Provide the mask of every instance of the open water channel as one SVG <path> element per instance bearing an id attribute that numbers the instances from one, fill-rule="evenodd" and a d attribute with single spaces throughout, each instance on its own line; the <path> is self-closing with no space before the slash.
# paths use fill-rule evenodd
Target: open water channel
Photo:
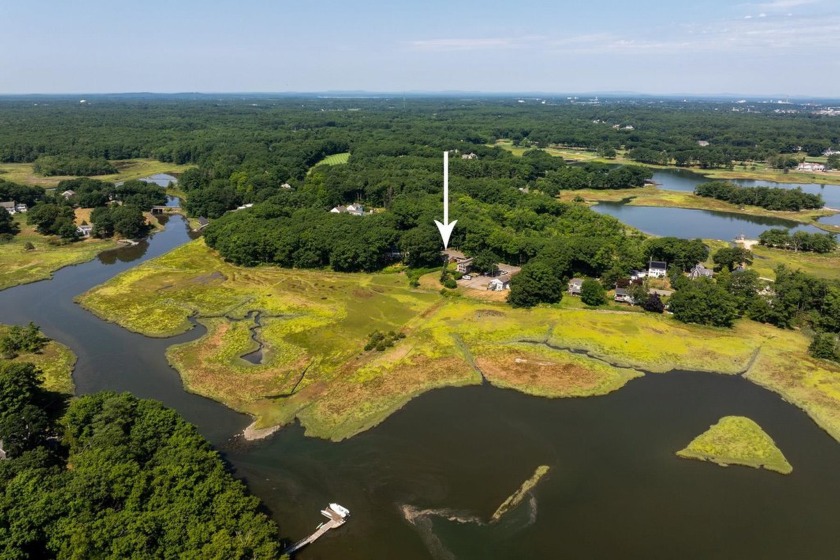
<path id="1" fill-rule="evenodd" d="M 668 559 L 749 558 L 776 559 L 837 559 L 837 525 L 840 515 L 840 446 L 799 410 L 740 377 L 684 372 L 647 376 L 606 397 L 546 400 L 486 386 L 437 390 L 415 399 L 379 426 L 339 444 L 305 437 L 300 426 L 290 426 L 262 442 L 246 443 L 237 436 L 250 420 L 211 401 L 185 392 L 176 372 L 169 367 L 164 356 L 166 346 L 201 336 L 201 328 L 171 339 L 149 339 L 100 320 L 73 303 L 75 296 L 125 270 L 190 240 L 182 218 L 173 216 L 165 229 L 140 246 L 110 252 L 91 262 L 56 272 L 54 279 L 0 291 L 0 322 L 23 324 L 34 320 L 47 335 L 70 346 L 79 357 L 74 376 L 78 394 L 104 390 L 129 391 L 139 396 L 158 399 L 179 411 L 216 445 L 278 520 L 283 534 L 294 540 L 309 534 L 320 521 L 319 508 L 334 500 L 350 508 L 352 520 L 299 554 L 300 559 Z M 673 454 L 725 414 L 747 415 L 759 423 L 776 441 L 795 469 L 789 476 L 741 467 L 726 468 L 678 458 Z M 493 525 L 484 524 L 499 504 L 529 477 L 539 464 L 552 469 L 524 502 Z"/>
<path id="2" fill-rule="evenodd" d="M 611 215 L 623 222 L 647 233 L 660 236 L 672 236 L 690 238 L 719 239 L 729 241 L 742 234 L 749 238 L 755 239 L 765 230 L 773 228 L 787 228 L 793 231 L 822 232 L 819 228 L 783 219 L 704 210 L 676 208 L 632 206 L 619 203 L 600 203 L 592 207 L 596 212 Z M 827 207 L 840 209 L 840 186 L 817 184 L 791 184 L 762 181 L 737 180 L 732 182 L 744 186 L 764 186 L 793 189 L 800 188 L 806 192 L 822 195 Z M 686 192 L 693 192 L 695 187 L 709 179 L 695 173 L 679 170 L 661 170 L 654 173 L 653 180 L 661 189 Z M 821 219 L 823 223 L 840 225 L 840 213 Z"/>

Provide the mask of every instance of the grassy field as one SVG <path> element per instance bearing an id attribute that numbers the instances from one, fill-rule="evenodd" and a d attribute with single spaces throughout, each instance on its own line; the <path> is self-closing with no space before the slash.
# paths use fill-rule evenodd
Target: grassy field
<path id="1" fill-rule="evenodd" d="M 736 164 L 734 170 L 687 168 L 689 170 L 703 175 L 710 179 L 731 180 L 739 179 L 758 180 L 786 183 L 801 183 L 840 184 L 840 171 L 831 171 L 822 173 L 790 172 L 786 173 L 780 170 L 769 168 L 762 162 L 757 162 L 752 170 L 752 165 L 745 167 Z M 625 150 L 619 150 L 616 158 L 610 159 L 602 158 L 595 152 L 581 148 L 565 147 L 549 147 L 544 149 L 549 154 L 561 157 L 569 161 L 582 162 L 594 162 L 616 164 L 632 164 L 639 165 L 639 163 L 627 158 Z M 510 140 L 498 140 L 495 145 L 520 157 L 528 148 L 514 146 Z M 687 169 L 669 166 L 643 164 L 654 169 Z M 808 161 L 822 161 L 823 158 L 807 157 Z"/>
<path id="2" fill-rule="evenodd" d="M 840 280 L 840 251 L 828 254 L 820 254 L 805 252 L 796 252 L 771 248 L 755 245 L 751 250 L 755 256 L 751 268 L 757 272 L 763 277 L 774 278 L 774 268 L 782 263 L 790 269 L 800 269 L 819 278 L 834 280 Z"/>
<path id="3" fill-rule="evenodd" d="M 337 165 L 344 164 L 348 163 L 350 156 L 350 152 L 346 152 L 344 153 L 333 154 L 328 156 L 316 163 L 313 167 L 320 165 Z"/>
<path id="4" fill-rule="evenodd" d="M 190 329 L 192 315 L 208 328 L 208 333 L 196 341 L 169 349 L 168 357 L 181 374 L 188 389 L 255 416 L 259 428 L 300 420 L 308 435 L 341 440 L 377 424 L 414 397 L 435 387 L 488 383 L 546 397 L 574 397 L 600 395 L 618 389 L 644 371 L 665 372 L 680 368 L 743 375 L 787 397 L 840 441 L 840 367 L 808 358 L 806 336 L 747 321 L 738 322 L 734 329 L 714 329 L 682 324 L 669 317 L 614 309 L 596 310 L 577 309 L 573 301 L 531 310 L 515 310 L 503 303 L 477 300 L 459 294 L 443 298 L 435 288 L 410 288 L 404 273 L 349 274 L 264 267 L 242 268 L 229 265 L 198 240 L 128 271 L 83 295 L 79 302 L 99 316 L 150 336 L 167 336 Z M 406 336 L 384 352 L 363 351 L 369 334 L 375 330 L 403 332 Z M 249 333 L 255 323 L 250 311 L 261 311 L 263 326 L 258 335 L 265 346 L 263 364 L 253 365 L 240 358 L 256 346 Z"/>
<path id="5" fill-rule="evenodd" d="M 817 219 L 824 216 L 833 215 L 834 212 L 826 210 L 811 210 L 795 212 L 791 211 L 772 211 L 753 206 L 739 206 L 711 198 L 698 196 L 691 193 L 684 192 L 663 190 L 651 185 L 638 188 L 611 190 L 598 190 L 590 189 L 560 192 L 559 198 L 564 201 L 571 201 L 580 196 L 588 203 L 626 201 L 627 205 L 638 206 L 688 208 L 777 218 L 814 225 L 833 232 L 840 232 L 840 227 L 818 223 Z"/>
<path id="6" fill-rule="evenodd" d="M 767 469 L 784 474 L 789 474 L 794 470 L 781 451 L 761 427 L 749 418 L 734 416 L 727 416 L 698 436 L 684 449 L 677 452 L 679 457 L 710 461 L 722 466 L 741 465 Z"/>
<path id="7" fill-rule="evenodd" d="M 116 247 L 116 243 L 111 240 L 90 239 L 60 246 L 51 245 L 46 237 L 39 234 L 30 226 L 26 225 L 24 218 L 20 215 L 15 215 L 16 220 L 22 229 L 10 242 L 0 243 L 0 290 L 21 284 L 33 282 L 50 278 L 53 272 L 61 268 L 91 260 L 99 253 L 105 250 Z M 31 243 L 35 248 L 29 251 L 25 250 L 26 243 Z"/>
<path id="8" fill-rule="evenodd" d="M 49 390 L 73 395 L 74 387 L 72 377 L 72 372 L 76 359 L 75 355 L 67 346 L 51 340 L 37 353 L 29 353 L 21 354 L 11 361 L 18 362 L 30 362 L 37 366 L 43 373 L 45 388 Z M 0 337 L 5 336 L 10 327 L 0 324 Z"/>
<path id="9" fill-rule="evenodd" d="M 116 174 L 93 177 L 100 180 L 114 182 L 140 178 L 160 173 L 167 173 L 177 175 L 194 166 L 191 165 L 180 165 L 149 159 L 113 160 L 112 162 L 120 172 Z M 32 164 L 26 163 L 15 164 L 11 163 L 0 163 L 0 179 L 22 184 L 41 186 L 47 188 L 55 187 L 62 180 L 74 178 L 70 176 L 44 177 L 33 172 Z"/>

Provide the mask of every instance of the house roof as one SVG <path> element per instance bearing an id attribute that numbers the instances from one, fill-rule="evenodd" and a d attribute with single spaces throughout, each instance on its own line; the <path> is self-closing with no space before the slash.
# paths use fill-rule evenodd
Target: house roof
<path id="1" fill-rule="evenodd" d="M 14 201 L 11 201 L 7 202 L 0 202 L 0 207 L 7 208 L 13 208 L 15 207 L 15 203 Z"/>
<path id="2" fill-rule="evenodd" d="M 663 269 L 663 270 L 667 269 L 667 263 L 663 261 L 650 261 L 649 268 L 650 269 Z"/>
<path id="3" fill-rule="evenodd" d="M 581 278 L 572 278 L 571 280 L 570 278 L 569 284 L 582 284 L 584 280 Z"/>
<path id="4" fill-rule="evenodd" d="M 625 296 L 628 295 L 628 292 L 626 288 L 616 288 L 615 290 L 615 294 L 616 296 L 625 295 Z"/>

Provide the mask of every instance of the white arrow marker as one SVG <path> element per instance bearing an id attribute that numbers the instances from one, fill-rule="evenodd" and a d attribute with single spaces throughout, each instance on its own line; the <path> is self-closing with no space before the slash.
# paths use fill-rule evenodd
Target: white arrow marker
<path id="1" fill-rule="evenodd" d="M 445 249 L 447 249 L 449 240 L 457 220 L 449 223 L 448 200 L 448 180 L 449 176 L 448 165 L 448 151 L 444 151 L 444 177 L 443 200 L 444 209 L 443 212 L 443 223 L 436 220 L 435 221 L 441 235 Z"/>

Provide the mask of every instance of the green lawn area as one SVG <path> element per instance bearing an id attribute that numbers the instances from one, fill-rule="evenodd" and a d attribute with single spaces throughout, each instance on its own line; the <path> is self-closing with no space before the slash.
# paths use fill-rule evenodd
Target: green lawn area
<path id="1" fill-rule="evenodd" d="M 149 159 L 133 159 L 129 160 L 111 160 L 120 173 L 93 177 L 100 180 L 115 182 L 141 178 L 160 173 L 165 173 L 177 175 L 194 166 L 190 165 L 180 165 Z M 62 180 L 74 178 L 70 176 L 44 177 L 33 172 L 32 164 L 26 163 L 0 163 L 0 179 L 22 184 L 41 186 L 47 188 L 55 187 Z"/>
<path id="2" fill-rule="evenodd" d="M 794 470 L 782 452 L 758 424 L 747 417 L 727 416 L 690 442 L 687 447 L 677 452 L 678 457 L 710 461 L 722 466 L 739 465 L 762 468 L 788 475 Z"/>
<path id="3" fill-rule="evenodd" d="M 348 163 L 350 156 L 350 152 L 346 152 L 344 153 L 333 154 L 328 156 L 316 163 L 313 167 L 320 165 L 337 165 L 344 164 Z"/>
<path id="4" fill-rule="evenodd" d="M 50 238 L 40 235 L 30 226 L 26 225 L 23 215 L 18 214 L 14 217 L 22 230 L 10 242 L 0 242 L 0 290 L 21 284 L 33 282 L 50 278 L 53 272 L 61 268 L 91 260 L 99 253 L 105 250 L 116 247 L 116 243 L 111 240 L 90 239 L 63 245 L 54 245 L 48 242 Z M 27 251 L 25 247 L 26 243 L 31 243 L 35 249 Z"/>
<path id="5" fill-rule="evenodd" d="M 567 303 L 528 310 L 514 309 L 501 302 L 473 299 L 460 289 L 448 297 L 440 296 L 438 287 L 411 288 L 404 273 L 350 274 L 270 267 L 242 268 L 224 262 L 199 239 L 121 274 L 80 297 L 80 303 L 99 316 L 146 335 L 165 336 L 190 329 L 189 317 L 195 314 L 209 333 L 193 342 L 171 348 L 167 355 L 190 389 L 255 417 L 259 428 L 300 420 L 308 435 L 341 440 L 377 424 L 414 397 L 435 387 L 477 384 L 483 377 L 492 384 L 546 397 L 579 397 L 605 394 L 642 375 L 642 370 L 661 372 L 682 369 L 746 375 L 751 380 L 781 394 L 805 411 L 840 441 L 840 366 L 808 357 L 808 336 L 742 319 L 731 330 L 685 325 L 668 316 L 613 309 L 579 309 Z M 266 346 L 264 363 L 251 365 L 239 357 L 255 347 L 248 328 L 255 325 L 248 312 L 259 310 L 264 316 L 260 338 Z M 386 351 L 363 351 L 369 335 L 375 330 L 400 332 L 407 335 Z"/>

